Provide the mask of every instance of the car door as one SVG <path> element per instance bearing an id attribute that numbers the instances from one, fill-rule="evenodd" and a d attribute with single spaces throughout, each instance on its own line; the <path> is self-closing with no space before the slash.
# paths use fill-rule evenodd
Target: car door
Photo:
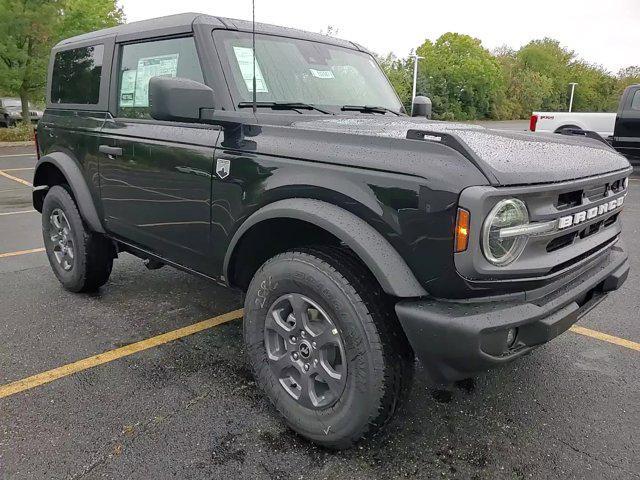
<path id="1" fill-rule="evenodd" d="M 621 103 L 621 107 L 616 120 L 615 139 L 615 148 L 629 157 L 640 158 L 640 86 L 630 87 L 630 89 L 624 95 Z"/>
<path id="2" fill-rule="evenodd" d="M 118 45 L 117 82 L 115 108 L 115 115 L 110 115 L 102 130 L 100 166 L 100 187 L 106 229 L 111 233 L 129 243 L 176 263 L 203 273 L 211 273 L 208 251 L 210 246 L 210 224 L 211 180 L 214 150 L 219 132 L 219 127 L 153 120 L 150 115 L 148 92 L 149 79 L 160 74 L 181 77 L 203 82 L 203 77 L 193 37 L 181 37 Z"/>

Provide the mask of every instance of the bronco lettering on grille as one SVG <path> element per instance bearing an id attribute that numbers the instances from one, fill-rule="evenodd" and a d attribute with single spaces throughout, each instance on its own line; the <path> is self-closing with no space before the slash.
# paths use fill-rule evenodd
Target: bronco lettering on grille
<path id="1" fill-rule="evenodd" d="M 622 206 L 624 202 L 624 196 L 608 202 L 568 216 L 561 217 L 558 221 L 558 229 L 564 229 L 584 222 L 613 211 Z"/>

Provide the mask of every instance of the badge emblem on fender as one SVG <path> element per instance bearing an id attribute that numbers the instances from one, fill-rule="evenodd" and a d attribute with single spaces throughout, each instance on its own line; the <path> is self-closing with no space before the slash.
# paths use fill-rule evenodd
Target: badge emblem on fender
<path id="1" fill-rule="evenodd" d="M 216 166 L 216 172 L 219 177 L 219 178 L 224 179 L 229 176 L 230 172 L 230 168 L 231 164 L 230 160 L 226 159 L 217 159 Z"/>

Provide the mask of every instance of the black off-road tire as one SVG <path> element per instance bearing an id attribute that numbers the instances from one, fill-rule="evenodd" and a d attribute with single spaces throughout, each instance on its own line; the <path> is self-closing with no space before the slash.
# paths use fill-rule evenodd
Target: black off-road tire
<path id="1" fill-rule="evenodd" d="M 83 221 L 74 200 L 65 186 L 56 185 L 47 192 L 43 203 L 42 218 L 43 238 L 46 251 L 52 270 L 65 289 L 74 292 L 88 292 L 96 290 L 107 282 L 112 270 L 114 254 L 114 247 L 111 241 L 102 235 L 89 230 Z M 69 238 L 74 251 L 70 269 L 66 270 L 56 258 L 54 251 L 55 245 L 51 238 L 52 230 L 51 216 L 54 211 L 62 211 L 70 227 Z"/>
<path id="2" fill-rule="evenodd" d="M 254 276 L 247 291 L 244 315 L 244 334 L 250 365 L 257 382 L 292 429 L 311 441 L 326 447 L 340 449 L 352 447 L 359 439 L 372 436 L 390 421 L 408 395 L 413 378 L 414 356 L 395 316 L 392 304 L 370 272 L 350 252 L 338 247 L 318 247 L 293 250 L 276 256 L 265 263 Z M 301 294 L 318 304 L 331 318 L 342 340 L 346 357 L 346 383 L 340 397 L 334 404 L 322 409 L 307 409 L 285 390 L 269 365 L 265 339 L 265 321 L 270 308 L 280 297 L 292 293 Z"/>

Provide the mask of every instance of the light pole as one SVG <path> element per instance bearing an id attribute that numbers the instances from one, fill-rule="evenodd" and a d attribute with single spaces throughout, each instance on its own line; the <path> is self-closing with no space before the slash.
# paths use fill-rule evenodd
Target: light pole
<path id="1" fill-rule="evenodd" d="M 569 84 L 571 85 L 571 91 L 569 108 L 568 112 L 572 112 L 572 109 L 574 97 L 575 88 L 578 83 L 573 82 Z"/>
<path id="2" fill-rule="evenodd" d="M 412 99 L 412 103 L 416 96 L 417 81 L 418 65 L 418 61 L 419 59 L 423 59 L 425 57 L 418 56 L 417 54 L 411 55 L 414 59 L 414 67 L 413 82 Z"/>

